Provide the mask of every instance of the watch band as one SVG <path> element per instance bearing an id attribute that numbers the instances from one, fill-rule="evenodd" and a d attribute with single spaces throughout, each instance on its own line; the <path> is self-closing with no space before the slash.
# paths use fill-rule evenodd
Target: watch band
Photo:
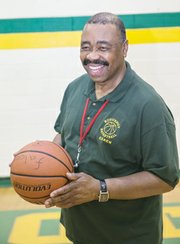
<path id="1" fill-rule="evenodd" d="M 105 180 L 103 179 L 104 180 L 100 180 L 100 191 L 105 192 L 107 192 L 107 186 Z"/>
<path id="2" fill-rule="evenodd" d="M 99 198 L 99 202 L 104 202 L 108 201 L 109 197 L 109 193 L 108 192 L 106 183 L 104 179 L 102 180 L 100 180 L 100 189 Z"/>

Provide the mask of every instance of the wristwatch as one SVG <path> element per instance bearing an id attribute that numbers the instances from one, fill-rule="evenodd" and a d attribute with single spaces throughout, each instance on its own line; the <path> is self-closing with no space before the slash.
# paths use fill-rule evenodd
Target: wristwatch
<path id="1" fill-rule="evenodd" d="M 99 202 L 107 202 L 109 198 L 109 192 L 108 192 L 106 183 L 104 179 L 102 180 L 100 180 L 100 192 L 98 198 L 99 198 Z"/>

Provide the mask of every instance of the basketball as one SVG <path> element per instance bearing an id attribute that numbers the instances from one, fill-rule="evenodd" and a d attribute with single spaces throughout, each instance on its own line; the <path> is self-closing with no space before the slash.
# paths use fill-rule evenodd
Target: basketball
<path id="1" fill-rule="evenodd" d="M 64 185 L 68 182 L 66 175 L 67 172 L 73 172 L 73 163 L 71 158 L 65 149 L 58 145 L 50 141 L 35 141 L 25 146 L 16 153 L 14 154 L 14 158 L 10 166 L 11 169 L 10 174 L 11 181 L 15 191 L 25 200 L 31 203 L 38 204 L 44 204 L 45 200 L 49 198 L 50 193 L 54 190 L 59 188 Z"/>

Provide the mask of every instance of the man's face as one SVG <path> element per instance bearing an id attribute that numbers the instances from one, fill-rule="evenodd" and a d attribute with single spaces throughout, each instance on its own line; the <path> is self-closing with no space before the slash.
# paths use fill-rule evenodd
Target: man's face
<path id="1" fill-rule="evenodd" d="M 121 72 L 124 62 L 124 56 L 126 56 L 127 50 L 127 41 L 123 44 L 120 38 L 120 32 L 115 25 L 109 24 L 104 25 L 102 24 L 87 24 L 84 29 L 82 35 L 81 41 L 80 58 L 84 68 L 89 75 L 91 79 L 97 83 L 102 83 L 111 81 L 112 82 L 117 80 Z"/>

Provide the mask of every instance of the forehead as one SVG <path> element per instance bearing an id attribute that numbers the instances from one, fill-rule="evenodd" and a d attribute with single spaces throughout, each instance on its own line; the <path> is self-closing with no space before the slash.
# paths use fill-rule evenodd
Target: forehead
<path id="1" fill-rule="evenodd" d="M 120 37 L 120 32 L 115 25 L 111 24 L 86 24 L 83 30 L 81 39 L 81 43 L 86 42 L 90 42 L 91 44 L 95 44 L 99 42 L 105 41 L 106 42 L 113 43 L 119 41 Z"/>

